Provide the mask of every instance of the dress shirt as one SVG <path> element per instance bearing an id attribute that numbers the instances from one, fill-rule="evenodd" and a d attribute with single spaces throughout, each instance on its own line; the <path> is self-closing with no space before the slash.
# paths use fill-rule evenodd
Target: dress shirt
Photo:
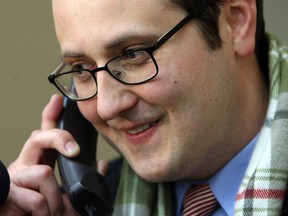
<path id="1" fill-rule="evenodd" d="M 175 215 L 180 216 L 182 207 L 183 200 L 185 193 L 189 188 L 192 184 L 198 184 L 208 182 L 213 193 L 221 206 L 213 213 L 213 216 L 233 216 L 234 205 L 237 193 L 246 170 L 249 163 L 250 158 L 256 142 L 259 136 L 257 136 L 237 154 L 222 168 L 212 177 L 208 180 L 204 181 L 193 181 L 183 180 L 175 182 L 174 187 L 175 198 L 176 204 L 176 211 Z"/>

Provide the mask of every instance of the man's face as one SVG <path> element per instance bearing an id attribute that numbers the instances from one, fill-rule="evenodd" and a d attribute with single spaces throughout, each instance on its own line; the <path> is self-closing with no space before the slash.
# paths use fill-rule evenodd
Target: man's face
<path id="1" fill-rule="evenodd" d="M 78 103 L 80 109 L 84 115 L 95 127 L 120 153 L 124 155 L 135 171 L 142 177 L 150 181 L 170 181 L 185 178 L 194 179 L 205 178 L 211 175 L 229 159 L 235 152 L 237 147 L 230 145 L 235 134 L 230 132 L 235 130 L 240 105 L 236 102 L 240 92 L 237 81 L 237 75 L 233 73 L 233 54 L 230 43 L 226 42 L 221 50 L 213 51 L 209 50 L 193 21 L 187 24 L 161 47 L 154 54 L 159 67 L 159 74 L 152 80 L 142 85 L 125 85 L 115 80 L 105 71 L 97 72 L 98 96 L 88 101 Z M 148 46 L 156 42 L 158 38 L 179 22 L 186 15 L 185 11 L 168 6 L 164 1 L 148 0 L 116 0 L 93 0 L 53 0 L 53 10 L 57 35 L 65 62 L 72 65 L 81 64 L 92 68 L 101 67 L 112 58 L 128 50 Z M 229 33 L 222 25 L 223 38 L 229 37 Z"/>

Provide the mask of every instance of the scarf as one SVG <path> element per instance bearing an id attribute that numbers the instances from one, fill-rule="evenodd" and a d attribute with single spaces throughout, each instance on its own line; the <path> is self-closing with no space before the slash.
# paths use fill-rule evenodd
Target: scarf
<path id="1" fill-rule="evenodd" d="M 272 216 L 281 214 L 284 199 L 287 188 L 288 176 L 288 48 L 284 46 L 273 36 L 269 35 L 270 41 L 269 57 L 270 85 L 270 99 L 266 119 L 261 131 L 246 172 L 239 189 L 235 202 L 234 214 L 237 216 L 242 215 L 248 216 L 267 215 Z M 173 207 L 171 187 L 169 183 L 149 183 L 137 176 L 126 161 L 124 161 L 122 168 L 120 181 L 116 197 L 113 216 L 171 216 Z"/>
<path id="2" fill-rule="evenodd" d="M 265 215 L 274 216 L 284 214 L 282 207 L 287 188 L 288 176 L 288 47 L 283 45 L 275 37 L 270 35 L 269 68 L 270 74 L 270 100 L 266 117 L 265 122 L 260 132 L 259 139 L 252 154 L 252 157 L 237 195 L 234 211 L 234 215 L 244 215 L 251 216 L 257 215 L 261 216 Z M 287 209 L 286 205 L 286 215 L 288 215 Z"/>

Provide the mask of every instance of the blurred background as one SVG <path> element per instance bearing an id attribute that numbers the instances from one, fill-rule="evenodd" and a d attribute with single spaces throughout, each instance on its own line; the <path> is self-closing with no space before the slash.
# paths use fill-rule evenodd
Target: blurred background
<path id="1" fill-rule="evenodd" d="M 23 145 L 33 130 L 38 129 L 40 124 L 42 110 L 49 99 L 51 94 L 56 92 L 53 86 L 48 83 L 47 78 L 50 73 L 58 63 L 59 49 L 54 33 L 53 22 L 51 12 L 51 2 L 47 1 L 31 0 L 27 1 L 11 0 L 0 0 L 0 68 L 1 72 L 0 81 L 0 158 L 6 166 L 13 161 L 18 155 Z M 267 30 L 276 34 L 288 44 L 288 30 L 287 26 L 288 15 L 286 11 L 288 7 L 288 0 L 264 0 L 265 13 Z M 101 140 L 98 151 L 98 158 L 109 159 L 117 154 L 107 145 Z"/>

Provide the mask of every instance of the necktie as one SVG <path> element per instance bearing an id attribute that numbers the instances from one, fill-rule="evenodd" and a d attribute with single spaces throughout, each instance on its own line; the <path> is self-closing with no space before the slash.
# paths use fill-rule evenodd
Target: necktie
<path id="1" fill-rule="evenodd" d="M 202 185 L 193 186 L 187 191 L 184 198 L 184 202 L 183 207 L 182 216 L 209 216 L 217 209 L 218 205 L 219 205 L 208 184 L 200 184 Z"/>

